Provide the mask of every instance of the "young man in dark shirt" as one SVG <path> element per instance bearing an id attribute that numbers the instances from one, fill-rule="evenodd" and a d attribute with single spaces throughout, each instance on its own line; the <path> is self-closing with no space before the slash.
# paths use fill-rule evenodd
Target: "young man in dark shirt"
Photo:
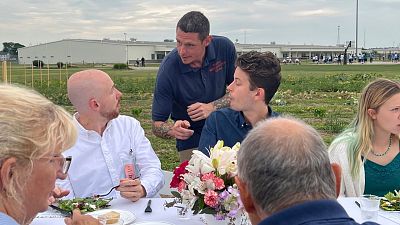
<path id="1" fill-rule="evenodd" d="M 214 112 L 208 117 L 202 131 L 199 146 L 199 150 L 209 156 L 209 150 L 220 140 L 224 140 L 224 145 L 232 147 L 237 142 L 241 142 L 252 128 L 260 121 L 270 117 L 278 116 L 277 112 L 273 112 L 269 104 L 270 101 L 277 91 L 280 84 L 281 76 L 280 72 L 281 70 L 280 63 L 273 53 L 269 52 L 261 53 L 262 52 L 251 51 L 238 57 L 237 61 L 237 65 L 234 76 L 234 81 L 229 85 L 227 89 L 229 93 L 230 107 L 221 109 Z"/>

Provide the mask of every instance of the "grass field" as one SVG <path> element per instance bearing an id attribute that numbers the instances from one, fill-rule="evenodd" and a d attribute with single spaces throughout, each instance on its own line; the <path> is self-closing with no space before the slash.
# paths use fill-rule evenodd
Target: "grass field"
<path id="1" fill-rule="evenodd" d="M 394 79 L 400 79 L 400 64 L 394 64 L 334 65 L 316 65 L 306 64 L 304 65 L 282 65 L 282 82 L 279 91 L 272 100 L 271 105 L 274 110 L 282 114 L 288 114 L 302 119 L 316 128 L 322 135 L 327 145 L 350 122 L 354 115 L 358 102 L 359 91 L 370 81 L 379 77 Z M 137 68 L 130 70 L 114 70 L 110 67 L 104 66 L 97 67 L 111 75 L 118 88 L 123 92 L 122 105 L 122 114 L 131 115 L 139 120 L 161 161 L 163 169 L 172 170 L 179 162 L 174 140 L 166 140 L 155 137 L 151 131 L 151 107 L 157 67 L 147 68 Z M 74 72 L 84 69 L 84 66 L 60 70 L 53 68 L 33 71 L 33 87 L 37 90 L 56 103 L 63 106 L 72 113 L 73 109 L 67 98 L 65 80 Z M 32 86 L 32 70 L 19 65 L 12 65 L 11 72 L 11 82 Z M 49 73 L 50 83 L 47 82 Z"/>

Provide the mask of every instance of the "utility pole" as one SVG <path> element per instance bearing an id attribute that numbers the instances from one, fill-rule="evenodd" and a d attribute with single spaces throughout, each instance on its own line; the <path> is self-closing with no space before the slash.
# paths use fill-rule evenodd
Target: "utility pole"
<path id="1" fill-rule="evenodd" d="M 358 0 L 356 0 L 356 41 L 355 39 L 356 43 L 356 57 L 358 57 L 358 7 L 359 3 L 358 5 Z"/>

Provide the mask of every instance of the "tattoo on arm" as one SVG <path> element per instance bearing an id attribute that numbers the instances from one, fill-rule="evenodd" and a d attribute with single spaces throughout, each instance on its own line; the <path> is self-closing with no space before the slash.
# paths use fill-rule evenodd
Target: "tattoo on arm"
<path id="1" fill-rule="evenodd" d="M 229 97 L 227 92 L 224 96 L 219 99 L 215 100 L 213 103 L 214 107 L 217 109 L 226 108 L 224 107 L 229 107 L 230 102 Z"/>
<path id="2" fill-rule="evenodd" d="M 161 125 L 157 126 L 156 126 L 153 121 L 152 130 L 154 134 L 155 135 L 162 138 L 169 139 L 173 138 L 172 136 L 167 133 L 171 130 L 171 129 L 173 126 L 173 124 L 167 122 L 163 122 Z"/>

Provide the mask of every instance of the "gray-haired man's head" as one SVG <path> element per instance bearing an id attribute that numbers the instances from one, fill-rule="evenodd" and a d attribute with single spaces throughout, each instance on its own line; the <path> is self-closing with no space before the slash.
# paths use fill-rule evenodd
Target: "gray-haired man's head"
<path id="1" fill-rule="evenodd" d="M 301 121 L 293 118 L 278 117 L 269 119 L 261 122 L 252 130 L 249 133 L 243 142 L 238 154 L 238 178 L 246 187 L 247 192 L 250 194 L 254 204 L 258 206 L 265 214 L 270 214 L 293 205 L 307 200 L 326 199 L 336 199 L 334 172 L 333 174 L 326 146 L 318 133 L 315 129 Z"/>

